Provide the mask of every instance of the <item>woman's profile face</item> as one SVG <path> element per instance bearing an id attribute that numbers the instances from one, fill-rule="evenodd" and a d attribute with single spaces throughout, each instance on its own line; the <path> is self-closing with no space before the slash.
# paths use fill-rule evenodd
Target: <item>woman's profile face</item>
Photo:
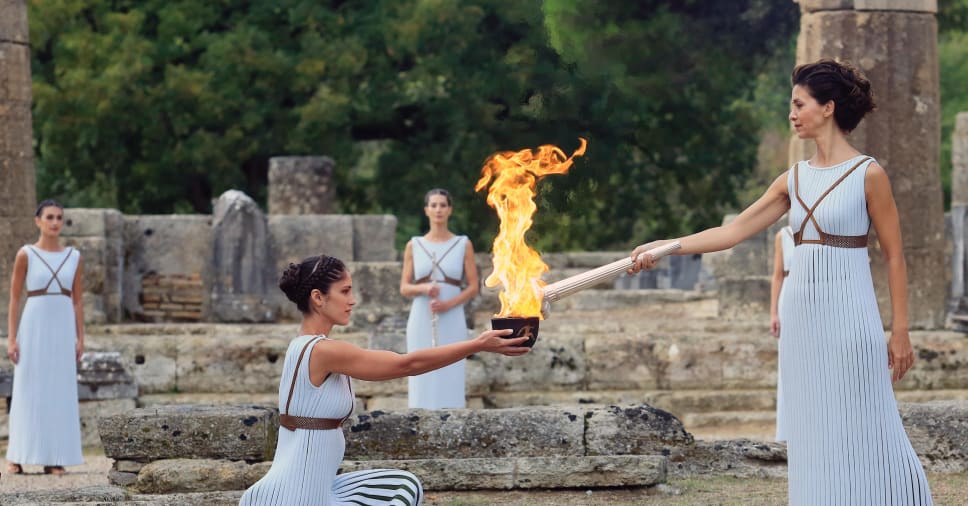
<path id="1" fill-rule="evenodd" d="M 329 293 L 322 296 L 324 302 L 321 308 L 321 312 L 331 321 L 335 324 L 344 326 L 349 323 L 353 307 L 356 303 L 352 290 L 352 278 L 348 270 L 342 278 L 331 284 L 329 289 Z"/>
<path id="2" fill-rule="evenodd" d="M 446 223 L 452 211 L 452 208 L 448 202 L 447 197 L 439 194 L 435 194 L 430 197 L 426 206 L 425 207 L 425 213 L 431 223 Z"/>
<path id="3" fill-rule="evenodd" d="M 63 225 L 63 210 L 55 206 L 47 206 L 42 208 L 40 216 L 35 216 L 35 224 L 43 235 L 49 235 L 58 237 Z"/>
<path id="4" fill-rule="evenodd" d="M 806 139 L 816 137 L 821 127 L 832 114 L 832 103 L 828 106 L 819 103 L 809 92 L 808 88 L 797 84 L 792 90 L 791 97 L 789 119 L 799 138 Z"/>

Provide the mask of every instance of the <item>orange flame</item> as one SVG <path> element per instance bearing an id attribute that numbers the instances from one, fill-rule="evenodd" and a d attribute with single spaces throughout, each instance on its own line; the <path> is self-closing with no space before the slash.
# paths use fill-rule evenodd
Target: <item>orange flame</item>
<path id="1" fill-rule="evenodd" d="M 536 283 L 544 284 L 539 277 L 549 269 L 537 252 L 525 243 L 524 236 L 531 226 L 536 208 L 534 201 L 536 183 L 543 177 L 550 174 L 565 174 L 571 166 L 575 157 L 583 155 L 587 144 L 586 139 L 580 138 L 581 146 L 568 158 L 560 148 L 550 145 L 542 145 L 535 151 L 528 149 L 516 152 L 507 151 L 494 154 L 486 160 L 482 169 L 482 176 L 475 186 L 475 191 L 480 191 L 489 185 L 487 203 L 496 210 L 500 220 L 500 231 L 494 240 L 492 257 L 494 270 L 485 280 L 485 286 L 494 287 L 500 282 L 504 289 L 499 295 L 501 302 L 501 310 L 497 317 L 515 317 L 541 316 L 542 293 L 534 288 Z"/>

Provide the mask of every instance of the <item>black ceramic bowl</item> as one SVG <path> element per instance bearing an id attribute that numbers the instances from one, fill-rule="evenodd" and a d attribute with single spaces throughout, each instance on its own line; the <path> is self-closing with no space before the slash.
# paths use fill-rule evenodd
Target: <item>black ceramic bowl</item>
<path id="1" fill-rule="evenodd" d="M 539 317 L 496 317 L 491 319 L 492 329 L 496 330 L 509 329 L 513 330 L 512 334 L 507 336 L 501 336 L 508 339 L 526 336 L 530 338 L 521 346 L 533 347 L 538 337 L 539 325 Z"/>

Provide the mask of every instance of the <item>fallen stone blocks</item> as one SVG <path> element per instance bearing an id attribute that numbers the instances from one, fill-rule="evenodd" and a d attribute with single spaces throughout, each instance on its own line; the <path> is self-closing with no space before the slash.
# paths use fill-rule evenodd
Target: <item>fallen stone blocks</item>
<path id="1" fill-rule="evenodd" d="M 693 444 L 693 440 L 674 416 L 649 406 L 605 407 L 574 406 L 488 410 L 411 410 L 394 413 L 368 412 L 353 416 L 344 426 L 347 442 L 343 471 L 383 467 L 407 469 L 421 477 L 427 490 L 599 487 L 604 486 L 649 486 L 666 482 L 667 456 L 680 446 Z M 278 431 L 277 410 L 258 407 L 185 405 L 138 409 L 102 420 L 100 427 L 106 455 L 116 460 L 108 479 L 134 493 L 161 494 L 245 489 L 268 471 Z"/>

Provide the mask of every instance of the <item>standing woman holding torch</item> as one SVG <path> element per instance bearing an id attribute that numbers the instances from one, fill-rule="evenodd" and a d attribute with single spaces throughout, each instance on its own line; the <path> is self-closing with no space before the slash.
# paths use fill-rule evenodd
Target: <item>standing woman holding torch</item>
<path id="1" fill-rule="evenodd" d="M 788 453 L 790 504 L 929 505 L 933 503 L 923 468 L 907 437 L 897 409 L 891 382 L 900 380 L 913 363 L 914 357 L 908 333 L 907 280 L 898 213 L 886 171 L 869 156 L 862 155 L 845 138 L 874 106 L 870 83 L 858 70 L 848 64 L 826 59 L 794 68 L 789 118 L 799 138 L 814 140 L 817 154 L 796 164 L 773 182 L 764 195 L 729 224 L 680 238 L 680 255 L 725 250 L 765 229 L 789 210 L 795 245 L 793 268 L 784 283 L 779 332 L 781 386 Z M 885 342 L 868 260 L 867 235 L 872 224 L 886 259 L 893 317 L 891 338 Z M 645 252 L 669 241 L 658 241 L 635 248 L 631 272 L 654 267 L 655 259 Z"/>
<path id="2" fill-rule="evenodd" d="M 400 285 L 400 294 L 413 299 L 407 327 L 407 346 L 408 352 L 466 340 L 468 334 L 463 305 L 478 294 L 478 272 L 475 264 L 473 247 L 467 236 L 457 236 L 449 230 L 448 223 L 452 210 L 451 196 L 447 190 L 433 189 L 426 194 L 424 211 L 429 221 L 430 229 L 424 236 L 415 236 L 406 245 Z M 462 360 L 444 368 L 409 378 L 409 408 L 441 409 L 465 407 L 465 362 Z M 462 279 L 466 279 L 466 285 L 462 287 Z"/>

